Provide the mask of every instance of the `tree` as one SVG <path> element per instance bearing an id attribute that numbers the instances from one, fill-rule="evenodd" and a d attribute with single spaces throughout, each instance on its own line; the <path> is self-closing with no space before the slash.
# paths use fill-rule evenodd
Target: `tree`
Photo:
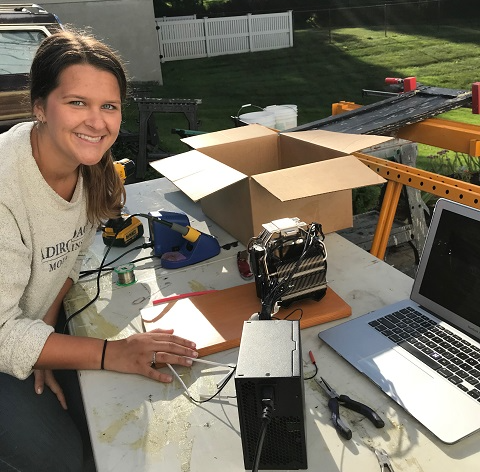
<path id="1" fill-rule="evenodd" d="M 154 7 L 155 17 L 170 16 L 177 16 L 197 14 L 197 16 L 204 16 L 205 12 L 204 4 L 204 0 L 154 0 Z"/>

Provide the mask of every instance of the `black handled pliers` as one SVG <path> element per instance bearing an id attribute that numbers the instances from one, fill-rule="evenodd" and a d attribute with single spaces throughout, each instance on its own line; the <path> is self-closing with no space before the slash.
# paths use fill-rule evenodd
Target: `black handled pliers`
<path id="1" fill-rule="evenodd" d="M 384 422 L 376 412 L 365 404 L 358 402 L 345 395 L 338 395 L 336 391 L 321 377 L 319 379 L 315 378 L 316 383 L 323 388 L 330 398 L 328 404 L 331 414 L 332 421 L 336 429 L 345 439 L 349 440 L 352 436 L 352 432 L 340 417 L 339 408 L 340 405 L 363 415 L 367 418 L 378 428 L 382 428 L 385 424 Z"/>

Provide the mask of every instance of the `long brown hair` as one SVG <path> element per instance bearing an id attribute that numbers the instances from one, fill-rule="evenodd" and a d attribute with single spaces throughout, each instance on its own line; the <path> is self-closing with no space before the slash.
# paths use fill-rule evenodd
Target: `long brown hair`
<path id="1" fill-rule="evenodd" d="M 30 98 L 32 107 L 39 101 L 45 101 L 48 96 L 59 84 L 59 77 L 62 71 L 71 65 L 86 64 L 111 73 L 116 77 L 119 86 L 122 102 L 127 97 L 127 80 L 125 70 L 120 58 L 112 49 L 89 34 L 72 31 L 61 31 L 50 36 L 43 40 L 39 47 L 32 63 L 30 74 Z M 111 150 L 107 150 L 98 164 L 90 166 L 80 165 L 80 169 L 87 192 L 87 213 L 90 223 L 97 224 L 103 220 L 119 216 L 125 201 L 125 190 L 122 182 L 114 167 Z"/>

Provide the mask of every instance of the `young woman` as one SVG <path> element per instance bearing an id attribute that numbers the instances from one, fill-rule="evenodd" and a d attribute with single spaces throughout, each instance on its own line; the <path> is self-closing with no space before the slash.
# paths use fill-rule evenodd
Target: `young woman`
<path id="1" fill-rule="evenodd" d="M 0 471 L 79 471 L 83 468 L 81 435 L 68 412 L 78 409 L 78 402 L 69 398 L 70 383 L 59 380 L 70 369 L 100 369 L 139 374 L 161 382 L 171 382 L 171 376 L 155 370 L 155 362 L 188 366 L 197 354 L 194 343 L 174 335 L 172 331 L 160 331 L 132 335 L 126 339 L 114 341 L 65 335 L 55 331 L 64 296 L 77 280 L 83 257 L 93 239 L 99 223 L 118 214 L 125 197 L 125 190 L 114 168 L 110 149 L 120 130 L 122 101 L 126 98 L 127 81 L 121 61 L 112 50 L 92 37 L 71 32 L 61 32 L 45 39 L 38 50 L 31 68 L 31 101 L 36 121 L 17 125 L 0 136 L 1 171 L 0 176 L 0 246 L 2 253 L 0 268 Z"/>

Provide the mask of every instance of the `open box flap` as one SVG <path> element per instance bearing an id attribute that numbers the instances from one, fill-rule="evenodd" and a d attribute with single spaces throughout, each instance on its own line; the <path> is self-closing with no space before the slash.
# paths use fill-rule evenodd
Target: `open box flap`
<path id="1" fill-rule="evenodd" d="M 246 175 L 198 151 L 194 150 L 180 154 L 149 163 L 152 167 L 165 177 L 167 178 L 195 202 L 202 198 L 243 179 L 246 178 Z"/>
<path id="2" fill-rule="evenodd" d="M 312 143 L 322 147 L 339 151 L 343 153 L 348 154 L 357 151 L 392 140 L 392 137 L 372 135 L 366 135 L 342 133 L 320 130 L 311 130 L 309 131 L 303 131 L 288 133 L 280 133 L 280 139 L 286 137 L 300 140 Z"/>
<path id="3" fill-rule="evenodd" d="M 193 149 L 200 149 L 227 143 L 238 142 L 245 140 L 267 136 L 274 136 L 278 134 L 276 131 L 261 125 L 255 124 L 250 125 L 202 134 L 186 138 L 180 140 Z"/>
<path id="4" fill-rule="evenodd" d="M 384 183 L 385 180 L 366 166 L 351 154 L 333 159 L 280 170 L 251 177 L 255 181 L 282 201 L 287 201 L 349 189 Z"/>

